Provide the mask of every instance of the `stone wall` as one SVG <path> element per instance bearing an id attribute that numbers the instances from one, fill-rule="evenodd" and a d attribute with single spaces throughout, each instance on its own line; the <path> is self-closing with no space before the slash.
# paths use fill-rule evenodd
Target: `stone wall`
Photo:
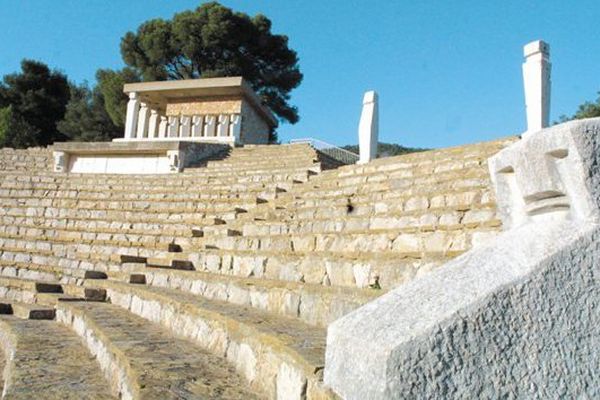
<path id="1" fill-rule="evenodd" d="M 242 100 L 238 97 L 224 96 L 216 99 L 213 97 L 205 99 L 194 98 L 193 100 L 187 99 L 183 99 L 173 102 L 168 103 L 166 107 L 166 115 L 169 116 L 192 115 L 203 115 L 236 114 L 242 112 Z"/>
<path id="2" fill-rule="evenodd" d="M 248 144 L 267 144 L 269 136 L 270 129 L 267 123 L 260 117 L 256 111 L 248 102 L 244 101 L 241 106 L 242 122 L 241 138 L 243 143 Z"/>

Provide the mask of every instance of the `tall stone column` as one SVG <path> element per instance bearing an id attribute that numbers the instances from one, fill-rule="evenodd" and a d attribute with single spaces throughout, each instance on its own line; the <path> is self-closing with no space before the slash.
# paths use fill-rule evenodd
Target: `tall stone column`
<path id="1" fill-rule="evenodd" d="M 363 100 L 363 106 L 359 124 L 359 151 L 360 155 L 359 162 L 361 164 L 366 163 L 376 158 L 378 141 L 378 94 L 374 91 L 369 91 L 365 93 Z"/>
<path id="2" fill-rule="evenodd" d="M 168 120 L 166 116 L 162 115 L 160 117 L 160 121 L 158 131 L 158 137 L 161 138 L 165 138 L 167 135 Z"/>
<path id="3" fill-rule="evenodd" d="M 155 108 L 150 110 L 150 115 L 148 133 L 148 138 L 156 138 L 158 135 L 160 116 Z"/>
<path id="4" fill-rule="evenodd" d="M 229 136 L 233 137 L 235 143 L 239 143 L 241 139 L 241 115 L 239 114 L 232 114 L 231 116 L 230 114 Z"/>
<path id="5" fill-rule="evenodd" d="M 217 135 L 219 137 L 227 137 L 229 133 L 229 115 L 222 114 L 218 116 Z"/>
<path id="6" fill-rule="evenodd" d="M 201 137 L 202 135 L 203 120 L 203 116 L 201 115 L 194 115 L 192 118 L 192 136 L 195 137 Z"/>
<path id="7" fill-rule="evenodd" d="M 533 133 L 549 126 L 550 101 L 551 89 L 551 64 L 549 60 L 549 45 L 543 41 L 539 40 L 529 43 L 524 46 L 524 51 L 525 61 L 523 64 L 523 75 L 526 107 L 527 123 L 527 133 Z"/>
<path id="8" fill-rule="evenodd" d="M 137 131 L 138 115 L 140 104 L 138 93 L 132 91 L 129 95 L 129 101 L 127 106 L 125 128 L 125 132 L 124 137 L 127 139 L 134 139 Z"/>
<path id="9" fill-rule="evenodd" d="M 147 103 L 141 101 L 140 106 L 139 114 L 138 118 L 137 133 L 136 138 L 141 139 L 148 137 L 148 133 L 150 114 L 150 109 Z"/>

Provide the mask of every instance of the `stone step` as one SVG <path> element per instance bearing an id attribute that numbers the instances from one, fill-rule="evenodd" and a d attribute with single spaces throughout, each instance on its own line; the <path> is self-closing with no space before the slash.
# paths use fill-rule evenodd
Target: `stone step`
<path id="1" fill-rule="evenodd" d="M 190 399 L 197 398 L 250 399 L 259 398 L 260 393 L 250 389 L 246 389 L 247 385 L 223 359 L 200 349 L 188 340 L 173 338 L 171 333 L 157 325 L 114 305 L 102 303 L 62 303 L 57 306 L 57 320 L 77 333 L 84 341 L 89 351 L 99 360 L 101 368 L 108 379 L 113 392 L 123 398 L 138 399 Z"/>
<path id="2" fill-rule="evenodd" d="M 5 217 L 19 218 L 48 219 L 68 221 L 76 221 L 77 224 L 84 225 L 86 221 L 92 224 L 103 224 L 111 226 L 118 222 L 120 227 L 126 230 L 129 226 L 145 231 L 162 230 L 163 226 L 167 229 L 172 226 L 174 231 L 183 228 L 212 225 L 219 221 L 225 221 L 234 219 L 240 214 L 245 214 L 244 210 L 235 209 L 231 211 L 215 213 L 183 213 L 179 214 L 163 213 L 148 214 L 143 211 L 129 212 L 106 210 L 101 211 L 95 210 L 65 208 L 43 207 L 13 207 L 0 209 L 0 216 Z M 16 220 L 14 224 L 21 222 L 21 220 Z M 7 224 L 12 222 L 8 219 Z"/>
<path id="3" fill-rule="evenodd" d="M 318 284 L 328 286 L 337 286 L 365 288 L 369 287 L 389 289 L 443 264 L 451 259 L 450 254 L 445 257 L 428 255 L 424 257 L 409 257 L 401 258 L 399 254 L 378 252 L 372 253 L 349 251 L 341 253 L 314 252 L 248 251 L 205 250 L 197 253 L 190 253 L 188 257 L 193 263 L 196 271 L 204 271 L 218 274 L 262 278 L 273 280 Z"/>
<path id="4" fill-rule="evenodd" d="M 241 232 L 241 236 L 291 235 L 315 233 L 355 233 L 361 231 L 376 232 L 393 229 L 404 229 L 415 231 L 452 230 L 466 228 L 475 228 L 481 226 L 500 226 L 496 208 L 488 205 L 475 207 L 467 211 L 459 211 L 449 208 L 440 208 L 429 209 L 425 212 L 418 210 L 403 213 L 391 212 L 381 212 L 374 215 L 359 215 L 349 214 L 342 216 L 333 216 L 329 218 L 310 218 L 290 220 L 283 218 L 272 218 L 265 221 L 237 220 L 224 225 L 210 227 L 213 236 L 240 236 L 240 234 L 232 235 L 227 235 L 227 230 Z"/>
<path id="5" fill-rule="evenodd" d="M 375 289 L 357 289 L 345 287 L 325 287 L 321 285 L 273 280 L 221 275 L 207 272 L 174 270 L 166 268 L 149 268 L 143 263 L 124 264 L 122 270 L 109 273 L 111 279 L 123 282 L 145 284 L 152 286 L 174 289 L 204 297 L 210 300 L 219 300 L 243 306 L 247 306 L 274 314 L 286 317 L 297 318 L 311 325 L 326 327 L 330 323 L 384 293 L 384 291 Z M 239 271 L 242 276 L 249 275 L 251 271 Z"/>
<path id="6" fill-rule="evenodd" d="M 339 198 L 329 201 L 316 201 L 305 206 L 299 205 L 289 205 L 274 203 L 266 207 L 253 209 L 251 213 L 239 217 L 239 221 L 253 220 L 257 219 L 287 221 L 309 219 L 307 220 L 334 218 L 343 218 L 347 216 L 375 216 L 379 214 L 415 215 L 419 212 L 426 213 L 434 210 L 445 211 L 465 211 L 482 208 L 495 207 L 495 199 L 489 189 L 474 190 L 451 192 L 439 192 L 430 196 L 419 195 L 408 197 L 399 196 L 395 198 L 391 197 L 373 201 L 358 201 L 348 198 Z"/>
<path id="7" fill-rule="evenodd" d="M 15 277 L 25 279 L 47 281 L 56 281 L 57 283 L 80 284 L 86 279 L 107 279 L 106 273 L 101 271 L 90 270 L 60 266 L 49 265 L 48 263 L 38 264 L 30 261 L 16 262 L 12 260 L 8 260 L 5 258 L 15 258 L 9 254 L 3 253 L 0 262 L 0 276 Z"/>
<path id="8" fill-rule="evenodd" d="M 202 201 L 225 201 L 240 200 L 252 202 L 258 198 L 267 199 L 275 199 L 279 193 L 285 192 L 285 190 L 276 188 L 260 188 L 260 190 L 248 190 L 241 192 L 214 191 L 214 192 L 205 191 L 200 188 L 195 188 L 202 192 L 177 192 L 157 193 L 122 191 L 92 189 L 51 189 L 39 187 L 32 189 L 22 189 L 10 187 L 2 187 L 0 190 L 0 197 L 5 198 L 34 199 L 58 199 L 71 200 L 75 199 L 84 201 L 120 201 L 124 202 L 137 201 L 160 202 L 160 201 L 179 202 Z"/>
<path id="9" fill-rule="evenodd" d="M 91 288 L 67 284 L 61 284 L 10 277 L 1 276 L 0 279 L 0 297 L 10 300 L 26 303 L 53 304 L 60 299 L 73 300 L 77 299 L 88 301 L 104 301 L 106 297 L 106 293 L 103 289 Z"/>
<path id="10" fill-rule="evenodd" d="M 3 376 L 4 382 L 3 399 L 34 399 L 38 398 L 74 400 L 79 399 L 95 400 L 116 399 L 117 397 L 111 393 L 97 362 L 81 343 L 80 338 L 68 329 L 51 321 L 25 320 L 4 314 L 0 318 L 0 341 L 7 364 Z"/>
<path id="11" fill-rule="evenodd" d="M 479 226 L 470 229 L 465 227 L 461 229 L 444 230 L 438 229 L 434 231 L 419 232 L 411 228 L 368 231 L 296 234 L 288 235 L 242 236 L 216 237 L 210 238 L 206 245 L 206 249 L 263 251 L 298 252 L 349 252 L 347 251 L 374 253 L 379 252 L 390 252 L 396 254 L 400 257 L 423 257 L 427 255 L 440 256 L 456 256 L 469 250 L 472 246 L 473 235 L 478 236 L 480 232 L 485 235 L 491 232 L 498 232 L 499 219 L 491 226 Z"/>
<path id="12" fill-rule="evenodd" d="M 311 399 L 332 398 L 331 394 L 322 385 L 322 371 L 324 363 L 325 330 L 311 326 L 294 319 L 275 316 L 251 308 L 203 298 L 179 291 L 161 288 L 125 284 L 111 281 L 93 283 L 106 289 L 110 302 L 167 328 L 174 335 L 192 340 L 201 347 L 216 355 L 226 358 L 249 383 L 251 387 L 261 391 L 269 398 L 292 399 Z"/>
<path id="13" fill-rule="evenodd" d="M 15 301 L 5 302 L 0 299 L 0 314 L 14 315 L 14 316 L 22 319 L 45 320 L 53 320 L 55 317 L 55 308 L 44 306 L 37 304 L 29 304 Z"/>

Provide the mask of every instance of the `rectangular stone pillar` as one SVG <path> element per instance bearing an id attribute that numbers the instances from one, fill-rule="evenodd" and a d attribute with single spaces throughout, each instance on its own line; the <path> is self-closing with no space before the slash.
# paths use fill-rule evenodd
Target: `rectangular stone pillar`
<path id="1" fill-rule="evenodd" d="M 129 95 L 129 101 L 127 106 L 126 115 L 125 129 L 124 136 L 127 139 L 132 139 L 135 137 L 137 130 L 138 114 L 140 105 L 138 93 L 132 91 Z"/>
<path id="2" fill-rule="evenodd" d="M 222 114 L 218 116 L 217 135 L 219 137 L 227 137 L 229 133 L 229 116 L 227 115 Z"/>
<path id="3" fill-rule="evenodd" d="M 359 124 L 359 154 L 360 152 L 359 164 L 366 163 L 376 158 L 378 142 L 378 94 L 374 91 L 369 91 L 365 93 L 363 100 L 363 106 Z"/>
<path id="4" fill-rule="evenodd" d="M 158 131 L 158 137 L 161 138 L 165 138 L 167 135 L 168 120 L 166 116 L 162 115 L 160 117 L 160 121 Z"/>
<path id="5" fill-rule="evenodd" d="M 180 119 L 180 128 L 179 137 L 183 138 L 186 137 L 190 137 L 191 129 L 191 117 L 189 116 L 181 116 Z"/>
<path id="6" fill-rule="evenodd" d="M 167 136 L 171 138 L 177 137 L 179 133 L 179 117 L 177 116 L 169 116 L 168 119 Z"/>
<path id="7" fill-rule="evenodd" d="M 157 110 L 153 109 L 150 110 L 150 115 L 148 133 L 148 138 L 154 138 L 158 137 L 158 133 L 160 117 Z"/>
<path id="8" fill-rule="evenodd" d="M 237 114 L 231 114 L 230 117 L 229 132 L 229 136 L 235 138 L 235 143 L 236 143 L 240 142 L 241 138 L 241 115 Z"/>
<path id="9" fill-rule="evenodd" d="M 214 137 L 216 132 L 216 117 L 212 115 L 207 115 L 206 117 L 205 115 L 204 136 L 207 137 Z"/>
<path id="10" fill-rule="evenodd" d="M 543 41 L 540 40 L 529 43 L 524 46 L 524 51 L 525 61 L 523 64 L 523 75 L 526 107 L 527 123 L 527 133 L 537 132 L 544 128 L 549 126 L 550 101 L 551 85 L 551 64 L 549 60 L 549 45 Z"/>
<path id="11" fill-rule="evenodd" d="M 150 113 L 150 109 L 147 103 L 141 101 L 139 112 L 137 130 L 137 136 L 136 134 L 137 139 L 142 139 L 148 137 L 148 133 Z"/>
<path id="12" fill-rule="evenodd" d="M 199 115 L 194 115 L 192 118 L 192 127 L 191 129 L 192 137 L 201 137 L 203 132 L 202 133 L 203 123 L 203 116 Z"/>

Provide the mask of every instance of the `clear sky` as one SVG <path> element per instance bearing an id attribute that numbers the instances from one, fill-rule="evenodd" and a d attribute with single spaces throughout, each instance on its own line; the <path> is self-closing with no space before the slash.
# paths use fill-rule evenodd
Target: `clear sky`
<path id="1" fill-rule="evenodd" d="M 532 40 L 543 39 L 550 43 L 552 67 L 552 121 L 562 114 L 572 114 L 581 102 L 595 99 L 600 88 L 600 52 L 598 48 L 600 4 L 597 0 L 581 1 L 548 0 L 542 1 L 513 0 L 509 1 L 299 0 L 222 0 L 225 5 L 250 14 L 263 13 L 273 21 L 273 32 L 288 34 L 291 47 L 298 52 L 304 81 L 293 93 L 292 102 L 300 108 L 301 121 L 295 125 L 283 124 L 279 130 L 281 139 L 314 137 L 338 144 L 356 143 L 363 91 L 375 89 L 380 95 L 380 140 L 409 146 L 440 147 L 492 139 L 522 132 L 526 128 L 521 70 L 522 46 Z M 16 71 L 23 57 L 38 59 L 64 72 L 74 82 L 93 81 L 97 68 L 119 68 L 123 66 L 119 50 L 120 37 L 150 18 L 169 18 L 176 12 L 197 7 L 200 1 L 184 0 L 0 0 L 0 75 Z"/>

